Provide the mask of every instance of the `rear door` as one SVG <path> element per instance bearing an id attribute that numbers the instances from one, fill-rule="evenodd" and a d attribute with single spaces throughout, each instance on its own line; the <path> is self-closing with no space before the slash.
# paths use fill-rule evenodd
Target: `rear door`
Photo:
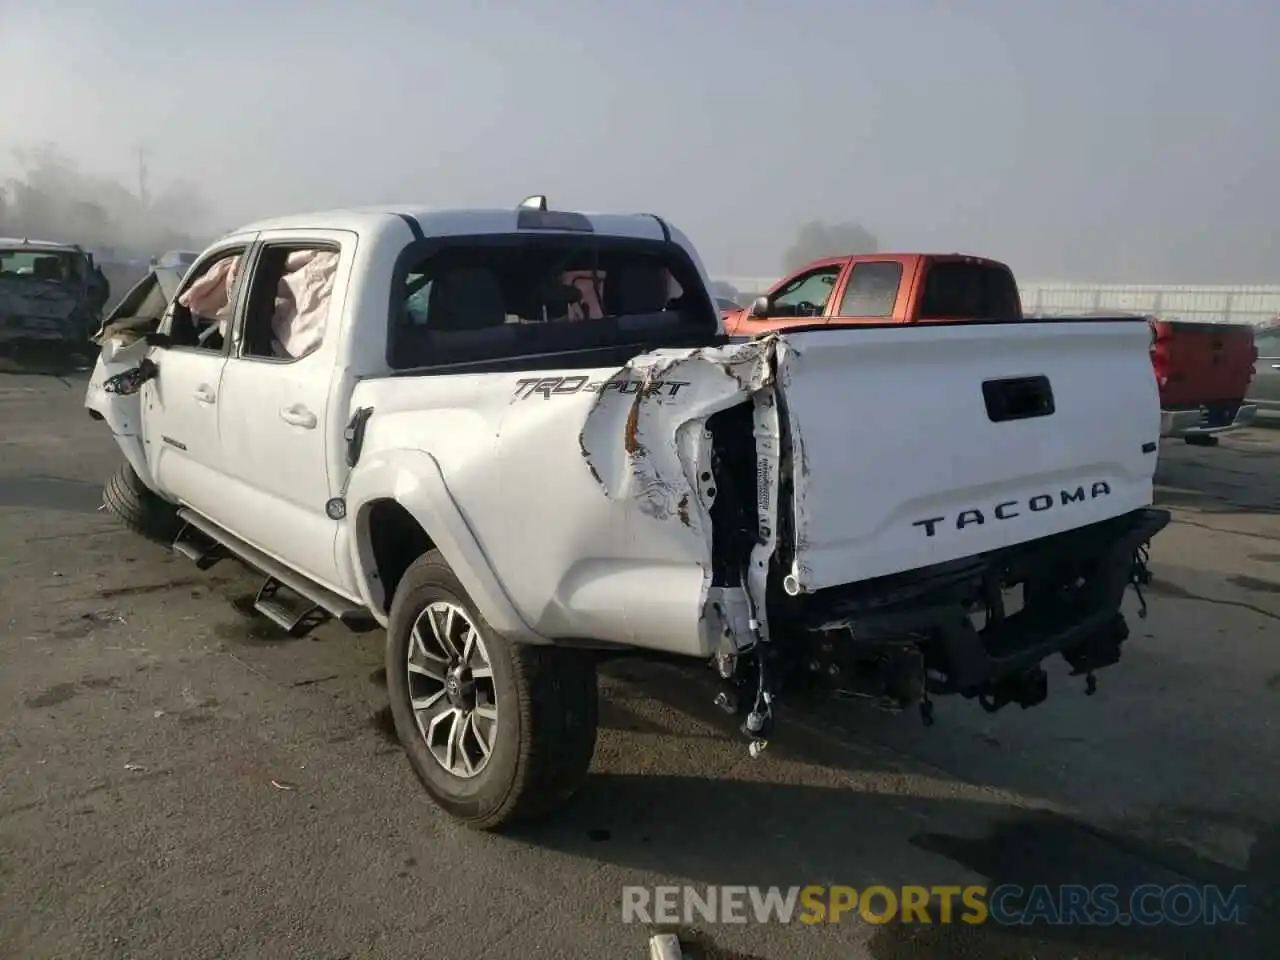
<path id="1" fill-rule="evenodd" d="M 225 461 L 227 499 L 237 505 L 232 513 L 213 517 L 254 546 L 341 593 L 335 550 L 338 522 L 325 512 L 329 500 L 341 493 L 341 478 L 336 468 L 343 448 L 341 433 L 345 425 L 341 398 L 331 398 L 339 355 L 340 323 L 356 236 L 346 231 L 318 229 L 263 232 L 252 266 L 239 325 L 223 376 L 218 425 Z"/>
<path id="2" fill-rule="evenodd" d="M 903 261 L 896 259 L 879 260 L 855 260 L 844 281 L 839 297 L 831 312 L 831 321 L 837 323 L 889 323 L 896 316 L 903 315 L 909 295 L 910 277 L 904 271 Z"/>

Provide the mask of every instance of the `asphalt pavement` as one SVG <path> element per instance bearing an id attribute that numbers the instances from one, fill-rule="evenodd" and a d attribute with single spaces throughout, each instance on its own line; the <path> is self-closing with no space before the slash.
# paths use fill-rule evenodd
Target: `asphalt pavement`
<path id="1" fill-rule="evenodd" d="M 1248 885 L 1255 903 L 1280 880 L 1280 431 L 1249 430 L 1206 450 L 1173 443 L 1161 450 L 1160 495 L 1177 519 L 1155 542 L 1149 618 L 1136 618 L 1123 663 L 1100 674 L 1096 696 L 1055 667 L 1047 704 L 986 715 L 972 702 L 939 701 L 934 726 L 844 703 L 783 719 L 768 751 L 756 761 L 714 707 L 702 676 L 633 662 L 606 670 L 600 742 L 591 775 L 578 798 L 552 822 L 505 837 L 458 829 L 428 803 L 395 741 L 386 704 L 380 632 L 356 636 L 330 624 L 306 639 L 288 639 L 250 610 L 256 580 L 232 561 L 202 573 L 184 559 L 123 532 L 100 507 L 101 482 L 118 461 L 109 434 L 82 411 L 84 375 L 0 375 L 0 899 L 0 958 L 414 958 L 491 957 L 644 958 L 652 927 L 621 922 L 624 884 L 1117 884 Z M 850 917 L 836 926 L 675 924 L 688 956 L 726 959 L 1280 957 L 1276 910 L 1243 927 L 879 925 Z"/>

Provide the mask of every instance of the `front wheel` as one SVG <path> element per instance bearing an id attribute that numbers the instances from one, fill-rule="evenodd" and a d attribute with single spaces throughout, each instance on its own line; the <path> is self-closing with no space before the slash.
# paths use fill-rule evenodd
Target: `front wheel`
<path id="1" fill-rule="evenodd" d="M 126 460 L 104 485 L 103 501 L 108 510 L 130 530 L 147 538 L 159 542 L 172 543 L 179 531 L 181 524 L 174 505 L 164 500 L 146 486 Z"/>
<path id="2" fill-rule="evenodd" d="M 577 650 L 510 643 L 496 634 L 482 617 L 439 552 L 433 550 L 413 562 L 398 585 L 390 611 L 386 651 L 387 686 L 397 733 L 414 771 L 432 799 L 454 818 L 476 829 L 491 830 L 553 812 L 569 799 L 586 776 L 594 750 L 598 723 L 598 695 L 595 665 L 589 654 Z"/>

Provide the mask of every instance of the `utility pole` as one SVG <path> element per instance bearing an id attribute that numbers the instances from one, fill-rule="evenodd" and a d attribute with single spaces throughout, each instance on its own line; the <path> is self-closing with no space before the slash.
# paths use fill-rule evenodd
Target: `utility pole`
<path id="1" fill-rule="evenodd" d="M 146 161 L 146 148 L 140 145 L 137 150 L 138 162 L 138 194 L 141 205 L 144 209 L 149 206 L 148 183 L 148 173 Z"/>

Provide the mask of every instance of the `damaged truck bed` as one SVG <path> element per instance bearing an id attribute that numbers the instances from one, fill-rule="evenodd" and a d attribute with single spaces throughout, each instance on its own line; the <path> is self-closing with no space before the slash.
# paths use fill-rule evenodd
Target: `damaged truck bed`
<path id="1" fill-rule="evenodd" d="M 752 341 L 728 342 L 699 259 L 686 238 L 657 217 L 561 214 L 535 205 L 514 211 L 332 213 L 250 226 L 202 253 L 158 323 L 116 315 L 93 378 L 86 405 L 113 430 L 128 463 L 107 491 L 121 517 L 146 534 L 167 536 L 204 565 L 233 553 L 265 573 L 258 609 L 296 631 L 317 614 L 385 625 L 391 709 L 413 768 L 436 803 L 469 824 L 489 828 L 557 806 L 584 774 L 595 742 L 595 661 L 622 651 L 710 664 L 723 684 L 716 702 L 739 718 L 754 755 L 764 748 L 779 698 L 819 693 L 866 697 L 891 710 L 918 705 L 927 721 L 933 696 L 959 693 L 992 710 L 1046 699 L 1045 658 L 1060 654 L 1092 691 L 1095 671 L 1118 661 L 1127 628 L 1119 609 L 1126 587 L 1146 584 L 1145 545 L 1169 520 L 1150 505 L 1161 415 L 1142 321 L 1101 319 L 782 329 Z M 290 281 L 302 237 L 333 255 L 313 281 Z M 302 317 L 312 338 L 303 356 L 284 356 L 270 342 Z M 185 291 L 200 291 L 207 317 Z"/>

